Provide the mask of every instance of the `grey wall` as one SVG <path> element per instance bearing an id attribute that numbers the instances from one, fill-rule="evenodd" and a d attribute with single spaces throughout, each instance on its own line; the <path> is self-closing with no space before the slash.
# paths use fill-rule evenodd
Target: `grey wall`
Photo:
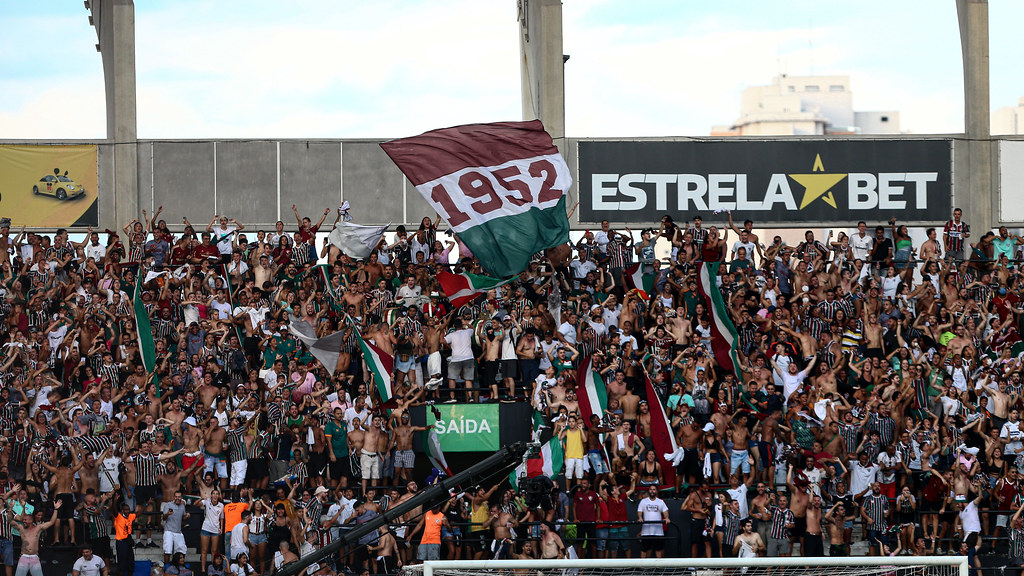
<path id="1" fill-rule="evenodd" d="M 279 218 L 290 225 L 295 220 L 290 207 L 295 203 L 301 214 L 318 220 L 326 207 L 332 211 L 326 224 L 333 222 L 335 210 L 344 199 L 351 202 L 355 221 L 362 224 L 396 224 L 417 225 L 423 216 L 435 217 L 434 211 L 379 147 L 379 140 L 268 140 L 141 141 L 137 144 L 138 182 L 138 207 L 151 213 L 162 204 L 168 225 L 177 230 L 183 215 L 202 227 L 218 212 L 237 219 L 251 229 L 270 229 Z M 104 142 L 0 140 L 4 144 L 90 143 L 99 145 L 100 228 L 118 228 L 125 223 L 116 221 L 117 207 L 133 204 L 115 195 L 112 145 Z M 962 141 L 953 135 L 953 203 L 960 203 L 968 172 L 960 169 Z M 567 139 L 563 152 L 575 180 L 579 177 L 575 145 L 582 139 Z M 1012 154 L 1000 149 L 999 141 L 1024 141 L 1021 137 L 1002 137 L 992 141 L 994 157 L 1004 153 L 1014 157 L 1000 160 L 1019 163 L 1018 147 Z M 1024 215 L 1005 210 L 996 216 L 1000 222 L 1012 226 L 1024 223 Z M 999 161 L 993 168 L 993 188 L 1000 190 Z M 578 222 L 578 213 L 570 220 L 574 229 L 590 228 L 590 224 Z M 571 206 L 579 197 L 574 185 L 566 203 Z M 1015 190 L 1013 183 L 1007 183 L 1006 191 Z M 654 140 L 691 140 L 671 137 Z M 821 223 L 830 226 L 843 223 Z"/>

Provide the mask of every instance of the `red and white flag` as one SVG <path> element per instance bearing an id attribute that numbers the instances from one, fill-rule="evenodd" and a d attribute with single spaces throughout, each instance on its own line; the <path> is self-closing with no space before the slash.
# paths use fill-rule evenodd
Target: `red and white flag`
<path id="1" fill-rule="evenodd" d="M 507 122 L 459 126 L 431 131 L 417 136 L 381 143 L 383 149 L 472 252 L 489 275 L 499 278 L 507 278 L 525 270 L 535 252 L 569 242 L 569 226 L 565 205 L 565 194 L 572 183 L 570 170 L 539 120 L 525 122 Z"/>

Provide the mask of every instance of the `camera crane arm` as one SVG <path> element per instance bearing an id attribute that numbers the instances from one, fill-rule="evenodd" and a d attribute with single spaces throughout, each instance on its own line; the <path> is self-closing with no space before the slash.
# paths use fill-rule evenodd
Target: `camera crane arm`
<path id="1" fill-rule="evenodd" d="M 529 448 L 528 444 L 521 442 L 501 447 L 497 452 L 465 470 L 426 488 L 418 495 L 385 511 L 377 517 L 349 531 L 336 540 L 314 552 L 282 567 L 276 576 L 296 576 L 302 574 L 304 569 L 313 564 L 338 553 L 344 549 L 353 545 L 362 537 L 377 530 L 418 507 L 430 508 L 450 498 L 450 490 L 479 483 L 488 478 L 508 473 L 523 462 L 523 458 Z"/>

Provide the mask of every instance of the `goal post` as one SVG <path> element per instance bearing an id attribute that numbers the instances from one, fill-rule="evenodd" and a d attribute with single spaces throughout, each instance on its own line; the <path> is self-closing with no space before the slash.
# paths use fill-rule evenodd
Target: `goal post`
<path id="1" fill-rule="evenodd" d="M 442 561 L 427 561 L 420 565 L 406 566 L 404 574 L 408 576 L 475 576 L 532 576 L 540 574 L 547 576 L 654 576 L 671 575 L 718 576 L 969 576 L 968 558 L 964 556 L 898 556 L 894 557 L 780 557 L 732 558 L 598 559 Z"/>

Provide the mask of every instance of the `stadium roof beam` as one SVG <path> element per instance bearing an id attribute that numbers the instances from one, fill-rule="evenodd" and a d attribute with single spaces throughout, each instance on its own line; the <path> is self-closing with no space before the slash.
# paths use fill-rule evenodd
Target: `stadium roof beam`
<path id="1" fill-rule="evenodd" d="M 965 220 L 976 230 L 975 239 L 992 227 L 998 213 L 998 194 L 993 188 L 993 170 L 999 167 L 993 165 L 992 147 L 996 144 L 991 141 L 990 127 L 989 29 L 988 0 L 956 0 L 964 68 L 964 98 L 966 143 L 964 147 L 968 154 L 959 154 L 954 159 L 954 205 L 962 205 Z"/>
<path id="2" fill-rule="evenodd" d="M 90 22 L 96 30 L 98 39 L 97 49 L 102 55 L 106 100 L 107 140 L 113 151 L 110 158 L 100 157 L 99 162 L 107 165 L 107 170 L 100 170 L 101 178 L 100 187 L 114 193 L 99 195 L 100 224 L 115 229 L 117 223 L 130 221 L 138 217 L 137 116 L 136 110 L 135 17 L 133 0 L 85 0 L 85 6 L 90 12 Z"/>

